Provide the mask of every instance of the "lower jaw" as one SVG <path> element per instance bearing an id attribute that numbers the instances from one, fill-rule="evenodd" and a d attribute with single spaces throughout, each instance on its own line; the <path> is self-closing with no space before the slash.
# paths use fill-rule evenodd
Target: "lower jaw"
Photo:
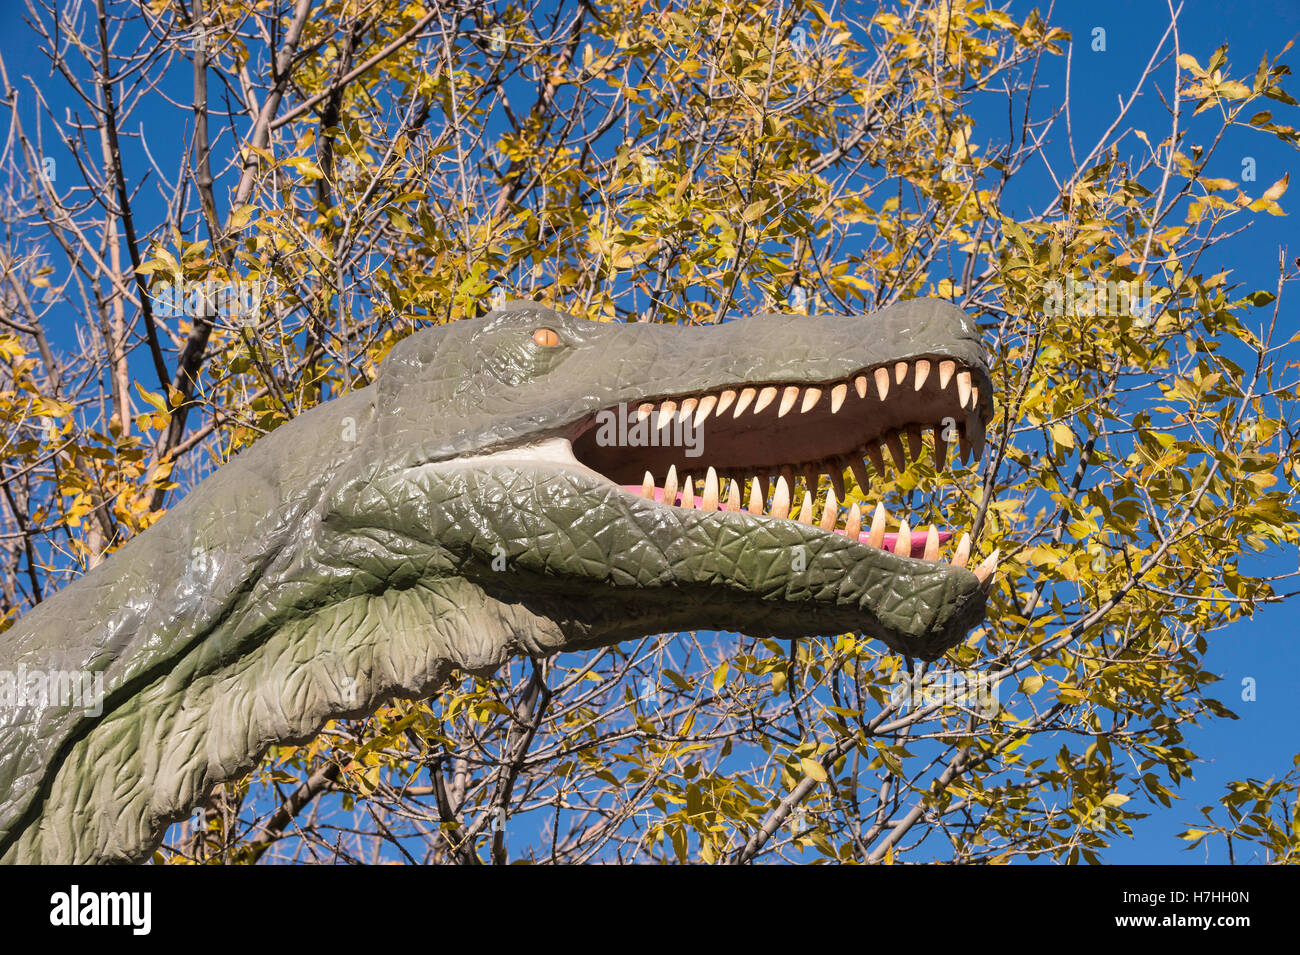
<path id="1" fill-rule="evenodd" d="M 910 543 L 910 552 L 902 555 L 920 559 L 923 555 L 927 545 L 928 531 L 914 531 L 909 533 Z M 888 532 L 884 534 L 880 548 L 896 554 L 899 552 L 899 533 Z M 637 497 L 645 497 L 642 486 L 633 485 L 621 485 L 623 490 Z M 683 493 L 678 493 L 672 504 L 688 509 L 686 502 L 689 498 Z M 953 536 L 951 531 L 942 530 L 938 532 L 939 544 L 947 543 Z M 689 506 L 697 509 L 704 509 L 704 499 L 698 496 L 693 496 L 693 503 Z M 653 499 L 658 503 L 663 503 L 663 487 L 655 487 Z M 863 532 L 858 535 L 858 541 L 865 545 L 871 546 L 868 532 Z M 721 511 L 731 510 L 724 502 L 720 501 L 714 509 Z M 836 527 L 833 532 L 845 536 L 845 529 Z M 763 515 L 772 520 L 789 520 L 786 518 L 775 518 L 768 515 Z M 741 512 L 749 513 L 743 508 L 739 508 Z"/>

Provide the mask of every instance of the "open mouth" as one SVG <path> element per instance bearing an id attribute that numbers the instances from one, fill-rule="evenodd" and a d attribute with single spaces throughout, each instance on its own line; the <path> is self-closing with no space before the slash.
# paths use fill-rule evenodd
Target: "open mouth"
<path id="1" fill-rule="evenodd" d="M 926 452 L 926 433 L 937 468 L 944 468 L 953 438 L 964 461 L 982 456 L 990 402 L 981 403 L 980 384 L 988 382 L 986 372 L 947 358 L 921 357 L 866 369 L 843 380 L 814 384 L 778 384 L 735 386 L 697 395 L 668 397 L 607 409 L 584 420 L 573 432 L 572 447 L 576 460 L 632 493 L 674 507 L 743 512 L 776 520 L 795 520 L 901 556 L 937 561 L 953 533 L 935 528 L 913 531 L 905 519 L 891 532 L 888 513 L 878 503 L 865 530 L 863 509 L 856 502 L 846 505 L 845 474 L 850 472 L 864 493 L 871 483 L 869 467 L 886 478 Z M 964 533 L 951 556 L 952 565 L 966 566 L 971 542 Z M 974 571 L 981 581 L 990 580 L 998 559 L 995 552 Z M 829 479 L 824 495 L 820 491 L 822 475 Z"/>

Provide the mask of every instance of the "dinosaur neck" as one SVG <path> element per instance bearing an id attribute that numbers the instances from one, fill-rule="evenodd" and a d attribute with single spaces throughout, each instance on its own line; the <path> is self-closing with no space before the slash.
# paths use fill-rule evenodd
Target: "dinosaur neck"
<path id="1" fill-rule="evenodd" d="M 443 684 L 456 662 L 448 648 L 491 635 L 503 624 L 502 610 L 466 581 L 450 578 L 434 585 L 351 598 L 330 606 L 329 611 L 289 622 L 267 635 L 256 648 L 221 664 L 211 652 L 191 652 L 172 670 L 136 692 L 71 745 L 40 804 L 36 824 L 24 826 L 3 857 L 5 862 L 140 862 L 150 857 L 168 824 L 186 818 L 217 784 L 247 775 L 272 745 L 302 743 L 316 736 L 330 719 L 368 714 L 387 699 L 427 697 Z M 87 800 L 86 780 L 93 780 L 94 791 Z"/>
<path id="2" fill-rule="evenodd" d="M 11 794 L 0 817 L 0 858 L 6 860 L 132 860 L 147 856 L 166 822 L 185 816 L 213 785 L 247 768 L 276 739 L 309 734 L 328 711 L 346 709 L 350 691 L 360 697 L 364 688 L 342 685 L 336 693 L 322 692 L 330 677 L 323 662 L 306 683 L 295 682 L 297 657 L 323 641 L 285 642 L 297 629 L 323 625 L 310 608 L 330 605 L 329 588 L 339 580 L 299 573 L 310 556 L 324 486 L 348 458 L 372 417 L 369 389 L 339 398 L 291 422 L 223 467 L 140 537 L 20 619 L 0 640 L 0 672 L 14 685 L 20 674 L 27 682 L 21 704 L 0 707 L 0 785 Z M 60 676 L 104 693 L 102 698 L 63 697 L 42 702 L 33 692 L 40 680 L 52 691 Z M 320 694 L 321 705 L 296 708 L 295 692 Z M 276 705 L 296 718 L 276 723 Z M 372 611 L 338 602 L 340 613 Z M 96 790 L 89 802 L 83 797 L 87 779 Z M 275 691 L 259 689 L 269 679 Z"/>

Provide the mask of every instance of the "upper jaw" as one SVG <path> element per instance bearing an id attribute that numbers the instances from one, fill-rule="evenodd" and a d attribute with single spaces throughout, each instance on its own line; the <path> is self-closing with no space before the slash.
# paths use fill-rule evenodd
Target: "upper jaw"
<path id="1" fill-rule="evenodd" d="M 579 460 L 620 484 L 640 484 L 646 471 L 659 478 L 671 467 L 701 477 L 710 464 L 724 477 L 775 477 L 786 468 L 788 482 L 801 475 L 827 474 L 842 499 L 840 476 L 850 468 L 863 488 L 869 485 L 867 460 L 884 476 L 886 453 L 900 470 L 906 466 L 905 436 L 914 459 L 920 455 L 923 434 L 933 431 L 937 466 L 945 465 L 947 446 L 956 442 L 964 456 L 982 457 L 986 425 L 992 414 L 989 378 L 983 364 L 929 355 L 863 367 L 841 378 L 707 385 L 694 392 L 654 397 L 636 395 L 581 417 L 567 431 Z"/>

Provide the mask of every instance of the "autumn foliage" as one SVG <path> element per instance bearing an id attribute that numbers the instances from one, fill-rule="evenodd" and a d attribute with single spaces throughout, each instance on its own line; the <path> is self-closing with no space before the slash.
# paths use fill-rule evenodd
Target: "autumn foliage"
<path id="1" fill-rule="evenodd" d="M 1296 354 L 1280 310 L 1297 269 L 1279 252 L 1275 286 L 1241 288 L 1224 263 L 1259 218 L 1279 214 L 1288 182 L 1238 182 L 1205 173 L 1228 129 L 1298 143 L 1282 62 L 1234 63 L 1226 50 L 1182 50 L 1174 23 L 1149 65 L 1131 64 L 1135 89 L 1165 103 L 1160 128 L 1134 128 L 1123 102 L 1098 142 L 1070 142 L 1062 87 L 1034 85 L 1077 41 L 1036 11 L 1017 17 L 981 0 L 836 6 L 688 0 L 433 5 L 399 0 L 157 0 L 141 4 L 100 0 L 72 18 L 36 2 L 27 30 L 56 64 L 37 81 L 0 71 L 8 125 L 0 270 L 1 598 L 7 622 L 101 560 L 232 455 L 317 403 L 368 384 L 391 344 L 418 328 L 483 313 L 497 296 L 529 298 L 598 320 L 705 324 L 763 309 L 865 314 L 904 297 L 940 295 L 977 318 L 993 361 L 997 408 L 983 459 L 941 471 L 925 456 L 890 481 L 850 494 L 912 523 L 969 529 L 982 554 L 999 547 L 1003 560 L 986 627 L 926 669 L 857 634 L 788 643 L 729 634 L 674 633 L 590 654 L 516 662 L 492 680 L 460 679 L 431 701 L 398 701 L 364 720 L 335 722 L 307 746 L 276 748 L 250 778 L 214 794 L 201 816 L 171 831 L 160 861 L 555 861 L 1099 861 L 1151 804 L 1170 805 L 1198 757 L 1184 739 L 1188 723 L 1230 717 L 1237 687 L 1219 698 L 1203 657 L 1217 632 L 1291 589 L 1253 557 L 1298 542 Z M 1262 781 L 1239 782 L 1186 840 L 1230 838 L 1277 862 L 1300 856 L 1294 772 L 1260 766 Z"/>

